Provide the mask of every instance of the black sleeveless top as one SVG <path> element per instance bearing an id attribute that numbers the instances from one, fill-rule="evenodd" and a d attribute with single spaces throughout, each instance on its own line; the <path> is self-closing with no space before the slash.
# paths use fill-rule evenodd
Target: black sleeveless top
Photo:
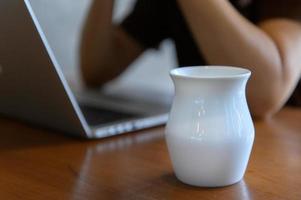
<path id="1" fill-rule="evenodd" d="M 137 41 L 146 49 L 153 48 L 157 48 L 162 41 L 166 39 L 170 39 L 174 42 L 176 50 L 179 66 L 207 65 L 207 63 L 203 55 L 199 50 L 179 7 L 176 0 L 137 0 L 133 10 L 122 23 L 121 26 L 127 33 Z M 234 7 L 245 17 L 255 24 L 264 19 L 274 17 L 280 17 L 293 18 L 299 20 L 301 19 L 301 2 L 298 3 L 299 0 L 279 0 L 275 1 L 271 0 L 230 0 Z M 294 93 L 289 101 L 289 105 L 297 105 L 301 106 L 301 84 L 299 83 Z M 286 7 L 289 11 L 285 10 Z"/>
<path id="2" fill-rule="evenodd" d="M 160 43 L 165 39 L 172 39 L 175 45 L 179 64 L 181 66 L 204 65 L 206 62 L 197 47 L 192 35 L 184 18 L 175 0 L 137 0 L 137 2 L 132 13 L 128 16 L 122 24 L 122 27 L 135 39 L 146 48 L 157 48 Z M 254 9 L 253 4 L 245 5 L 241 5 L 236 1 L 232 1 L 234 6 L 238 8 L 247 18 L 256 21 L 253 9 Z"/>

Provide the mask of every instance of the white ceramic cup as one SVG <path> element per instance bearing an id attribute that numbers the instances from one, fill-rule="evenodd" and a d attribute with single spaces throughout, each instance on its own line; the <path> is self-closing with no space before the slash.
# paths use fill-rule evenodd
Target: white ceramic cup
<path id="1" fill-rule="evenodd" d="M 171 159 L 175 173 L 178 179 L 185 183 L 196 186 L 213 187 L 224 186 L 233 184 L 239 181 L 243 178 L 247 166 L 254 139 L 254 128 L 248 107 L 245 94 L 246 84 L 251 74 L 249 70 L 241 68 L 225 66 L 200 66 L 198 67 L 187 67 L 175 69 L 170 72 L 172 78 L 175 86 L 175 96 L 166 129 L 166 139 Z"/>

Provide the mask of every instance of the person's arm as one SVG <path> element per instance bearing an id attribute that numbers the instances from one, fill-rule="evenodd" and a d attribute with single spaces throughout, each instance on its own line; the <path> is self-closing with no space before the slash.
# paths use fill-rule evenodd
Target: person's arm
<path id="1" fill-rule="evenodd" d="M 266 117 L 271 115 L 280 109 L 289 97 L 299 79 L 301 70 L 301 25 L 296 21 L 285 19 L 272 19 L 263 22 L 256 26 L 243 17 L 227 0 L 178 0 L 181 8 L 191 29 L 199 47 L 210 64 L 216 64 L 240 66 L 249 68 L 252 72 L 252 76 L 247 89 L 247 96 L 251 111 L 254 116 L 261 117 Z"/>
<path id="2" fill-rule="evenodd" d="M 98 87 L 113 79 L 125 70 L 129 64 L 143 52 L 143 48 L 125 32 L 119 27 L 112 24 L 112 13 L 114 0 L 94 0 L 92 4 L 84 27 L 81 46 L 81 61 L 80 65 L 83 79 L 87 86 L 92 87 Z"/>

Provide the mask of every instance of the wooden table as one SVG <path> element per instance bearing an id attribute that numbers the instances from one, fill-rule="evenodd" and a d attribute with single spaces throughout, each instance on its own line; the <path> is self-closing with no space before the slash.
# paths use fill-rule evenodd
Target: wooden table
<path id="1" fill-rule="evenodd" d="M 274 119 L 267 122 L 256 122 L 256 138 L 247 172 L 243 181 L 233 186 L 212 189 L 192 187 L 181 183 L 174 176 L 164 139 L 162 127 L 116 137 L 101 140 L 87 141 L 66 137 L 51 131 L 34 128 L 24 124 L 3 118 L 0 119 L 0 131 L 1 135 L 0 144 L 0 199 L 10 200 L 17 199 L 102 199 L 200 199 L 220 199 L 224 200 L 239 199 L 282 199 L 301 199 L 301 110 L 285 108 Z"/>

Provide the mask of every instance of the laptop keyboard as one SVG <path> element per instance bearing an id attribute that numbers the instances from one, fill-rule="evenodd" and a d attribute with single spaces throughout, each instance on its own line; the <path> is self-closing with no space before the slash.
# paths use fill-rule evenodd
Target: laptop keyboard
<path id="1" fill-rule="evenodd" d="M 129 113 L 116 111 L 114 110 L 109 110 L 111 109 L 97 107 L 85 105 L 80 105 L 80 107 L 84 116 L 85 117 L 88 124 L 92 126 L 93 126 L 110 123 L 124 120 L 129 119 L 131 119 L 139 117 L 141 115 Z"/>

